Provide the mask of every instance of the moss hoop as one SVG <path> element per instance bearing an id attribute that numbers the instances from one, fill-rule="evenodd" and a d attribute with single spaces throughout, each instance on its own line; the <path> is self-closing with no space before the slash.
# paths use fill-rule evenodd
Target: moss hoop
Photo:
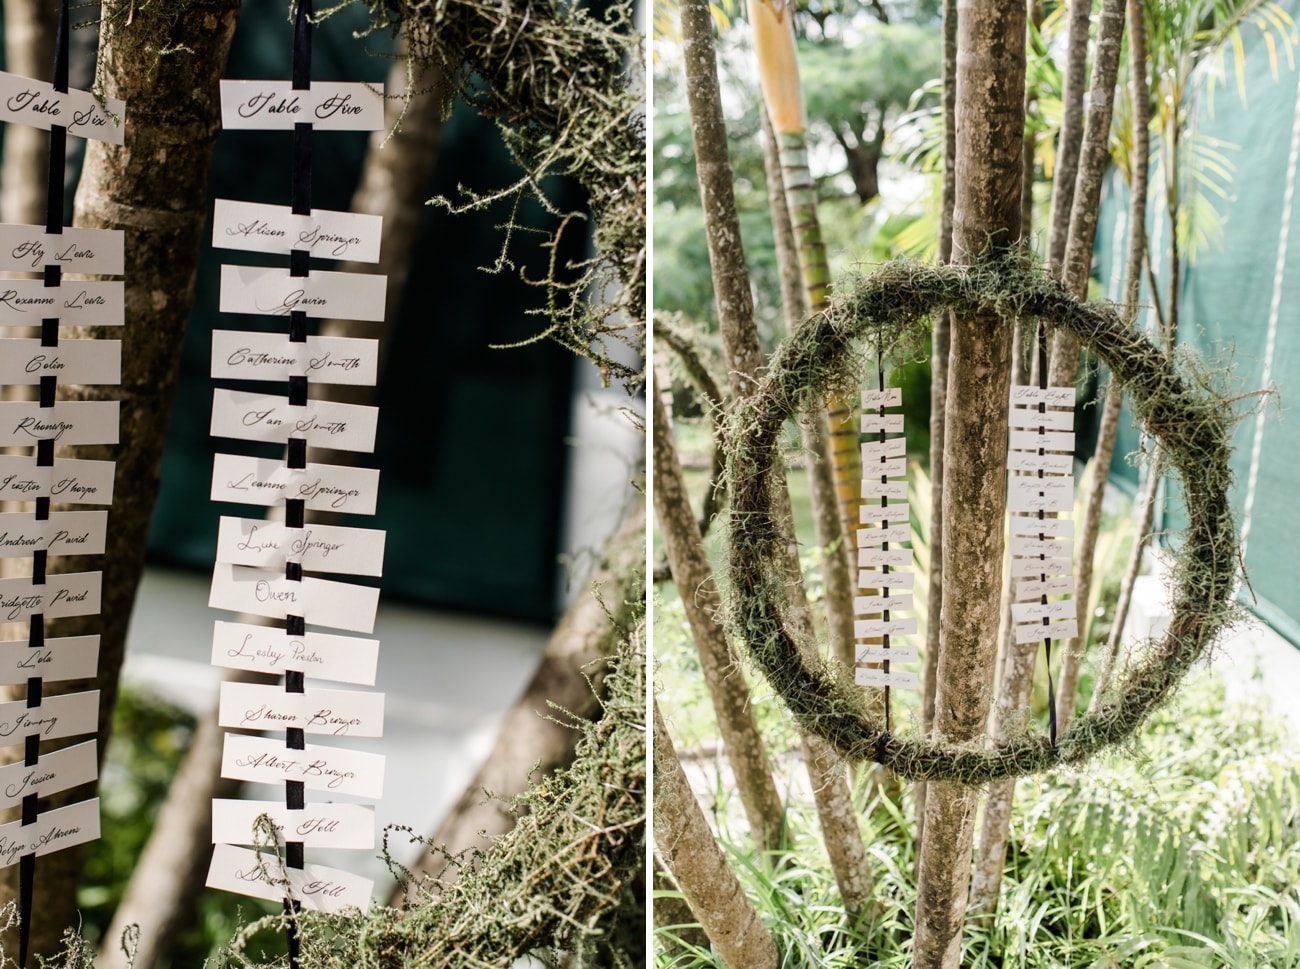
<path id="1" fill-rule="evenodd" d="M 978 784 L 1084 762 L 1101 749 L 1128 739 L 1149 714 L 1173 693 L 1183 676 L 1236 613 L 1237 539 L 1227 499 L 1230 415 L 1222 399 L 1198 387 L 1144 336 L 1124 323 L 1114 306 L 1076 301 L 1043 271 L 1028 267 L 1017 257 L 969 267 L 892 263 L 839 285 L 840 295 L 827 312 L 810 319 L 779 347 L 756 393 L 740 402 L 728 429 L 728 471 L 733 502 L 728 569 L 731 587 L 730 629 L 804 728 L 828 740 L 846 760 L 876 760 L 905 778 Z M 856 388 L 859 357 L 868 346 L 890 348 L 918 340 L 934 314 L 947 308 L 962 315 L 993 312 L 1003 326 L 1027 317 L 1070 331 L 1109 366 L 1113 379 L 1131 395 L 1132 410 L 1159 442 L 1169 468 L 1181 477 L 1189 524 L 1176 568 L 1170 627 L 1161 641 L 1151 643 L 1095 711 L 1073 720 L 1054 749 L 1045 736 L 1025 733 L 987 747 L 890 736 L 841 667 L 803 660 L 785 617 L 785 547 L 772 505 L 781 426 L 833 391 Z"/>

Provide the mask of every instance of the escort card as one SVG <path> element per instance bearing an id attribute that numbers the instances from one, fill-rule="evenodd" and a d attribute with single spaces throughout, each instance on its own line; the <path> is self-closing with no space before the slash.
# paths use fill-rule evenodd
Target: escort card
<path id="1" fill-rule="evenodd" d="M 1071 538 L 1074 533 L 1074 523 L 1072 519 L 1066 519 L 1051 517 L 1039 518 L 1035 516 L 1011 515 L 1010 520 L 1010 530 L 1012 535 L 1021 535 L 1061 537 Z"/>
<path id="2" fill-rule="evenodd" d="M 377 799 L 383 796 L 385 758 L 381 755 L 348 749 L 307 744 L 303 750 L 289 750 L 279 739 L 228 733 L 224 739 L 222 776 L 228 779 L 277 784 L 289 780 L 302 781 L 307 789 Z"/>
<path id="3" fill-rule="evenodd" d="M 1075 403 L 1075 387 L 1056 387 L 1040 388 L 1036 386 L 1015 385 L 1010 388 L 1010 404 L 1015 405 L 1036 405 L 1041 402 L 1050 407 L 1073 407 Z"/>
<path id="4" fill-rule="evenodd" d="M 117 444 L 119 439 L 119 401 L 56 401 L 53 407 L 42 409 L 37 401 L 2 401 L 0 405 L 0 446 L 35 446 L 38 441 L 52 439 L 61 444 Z"/>
<path id="5" fill-rule="evenodd" d="M 919 648 L 914 645 L 895 645 L 885 646 L 881 644 L 865 644 L 856 646 L 856 662 L 861 663 L 876 663 L 881 662 L 900 663 L 909 663 L 916 662 L 919 658 Z"/>
<path id="6" fill-rule="evenodd" d="M 374 339 L 308 336 L 306 343 L 291 343 L 284 334 L 218 330 L 212 333 L 211 376 L 215 378 L 250 380 L 281 381 L 293 376 L 306 376 L 313 382 L 372 387 L 376 383 L 378 368 L 378 341 Z"/>
<path id="7" fill-rule="evenodd" d="M 279 901 L 288 896 L 296 900 L 302 909 L 328 913 L 351 907 L 367 910 L 374 884 L 371 880 L 345 871 L 309 863 L 301 869 L 284 868 L 273 855 L 225 844 L 216 844 L 214 848 L 206 883 L 207 887 L 272 901 Z"/>
<path id="8" fill-rule="evenodd" d="M 1048 639 L 1058 640 L 1078 637 L 1077 621 L 1074 617 L 1064 621 L 1052 622 L 1046 625 L 1038 623 L 1015 624 L 1015 640 L 1018 645 Z"/>
<path id="9" fill-rule="evenodd" d="M 26 699 L 0 703 L 0 746 L 7 746 L 24 742 L 26 735 L 38 735 L 43 741 L 96 733 L 98 729 L 99 690 L 43 697 L 41 705 L 28 708 Z"/>
<path id="10" fill-rule="evenodd" d="M 309 90 L 294 90 L 290 80 L 224 80 L 220 82 L 223 128 L 250 130 L 293 130 L 297 123 L 309 123 L 316 130 L 341 130 L 374 131 L 383 129 L 385 100 L 382 86 L 368 84 L 312 81 Z"/>
<path id="11" fill-rule="evenodd" d="M 91 740 L 73 746 L 42 754 L 37 765 L 28 766 L 20 762 L 0 767 L 0 809 L 7 809 L 20 804 L 25 795 L 36 794 L 43 797 L 94 781 L 98 776 L 97 741 Z"/>
<path id="12" fill-rule="evenodd" d="M 0 283 L 0 326 L 39 326 L 43 318 L 58 318 L 61 325 L 122 325 L 124 321 L 124 283 L 120 281 L 64 281 L 59 287 L 46 287 L 42 279 L 2 279 Z"/>
<path id="13" fill-rule="evenodd" d="M 893 571 L 886 573 L 876 570 L 863 570 L 858 571 L 858 588 L 863 589 L 911 590 L 914 586 L 915 574 L 909 571 Z"/>
<path id="14" fill-rule="evenodd" d="M 309 463 L 305 469 L 293 470 L 276 460 L 218 453 L 214 455 L 211 500 L 277 507 L 286 499 L 301 499 L 308 510 L 332 511 L 363 515 L 374 514 L 378 489 L 379 470 Z"/>
<path id="15" fill-rule="evenodd" d="M 227 799 L 212 799 L 212 841 L 216 843 L 253 845 L 263 843 L 264 833 L 261 828 L 255 829 L 255 823 L 263 814 L 269 818 L 277 834 L 276 843 L 282 845 L 289 839 L 313 848 L 372 849 L 375 844 L 375 814 L 372 806 L 344 803 L 309 803 L 301 810 L 288 810 L 282 802 Z"/>
<path id="16" fill-rule="evenodd" d="M 120 145 L 124 144 L 125 101 L 113 98 L 101 98 L 88 92 L 74 89 L 64 92 L 55 91 L 52 84 L 0 71 L 0 120 L 33 126 L 47 131 L 55 125 L 65 126 L 69 134 Z"/>
<path id="17" fill-rule="evenodd" d="M 892 618 L 888 620 L 854 620 L 855 638 L 859 639 L 886 636 L 902 636 L 917 635 L 918 621 L 914 616 L 904 618 Z"/>
<path id="18" fill-rule="evenodd" d="M 9 685 L 25 684 L 30 677 L 39 676 L 46 681 L 93 678 L 97 675 L 100 635 L 88 635 L 73 637 L 47 638 L 42 646 L 33 649 L 26 640 L 0 643 L 0 684 Z"/>
<path id="19" fill-rule="evenodd" d="M 869 473 L 870 467 L 879 464 L 884 458 L 906 457 L 906 439 L 902 437 L 895 437 L 882 442 L 876 441 L 869 441 L 861 444 L 861 456 L 864 467 L 864 473 Z"/>
<path id="20" fill-rule="evenodd" d="M 1073 473 L 1073 455 L 1048 453 L 1039 454 L 1034 451 L 1017 451 L 1013 450 L 1008 452 L 1008 460 L 1007 465 L 1010 470 L 1023 472 L 1043 470 L 1047 474 L 1068 475 Z"/>
<path id="21" fill-rule="evenodd" d="M 907 458 L 903 457 L 878 460 L 871 463 L 867 472 L 870 476 L 877 478 L 882 477 L 901 477 L 906 475 Z"/>
<path id="22" fill-rule="evenodd" d="M 102 554 L 105 546 L 107 511 L 81 511 L 77 512 L 52 512 L 48 520 L 36 520 L 31 513 L 0 514 L 0 558 L 24 556 L 43 550 L 55 555 L 85 554 L 92 555 Z"/>
<path id="23" fill-rule="evenodd" d="M 1009 437 L 1009 446 L 1012 450 L 1073 452 L 1075 445 L 1075 436 L 1073 432 L 1050 431 L 1042 433 L 1037 431 L 1011 430 Z"/>
<path id="24" fill-rule="evenodd" d="M 309 399 L 302 407 L 291 406 L 288 398 L 215 388 L 213 392 L 213 406 L 210 433 L 214 436 L 282 444 L 291 438 L 305 438 L 310 446 L 368 453 L 374 450 L 378 407 Z"/>
<path id="25" fill-rule="evenodd" d="M 902 389 L 898 387 L 892 387 L 879 390 L 863 391 L 861 395 L 861 405 L 864 410 L 876 409 L 880 407 L 901 406 L 902 402 Z"/>
<path id="26" fill-rule="evenodd" d="M 1036 511 L 1055 512 L 1072 510 L 1074 501 L 1074 484 L 1072 478 L 1050 477 L 1030 477 L 1014 476 L 1010 479 L 1008 493 L 1008 509 L 1013 512 L 1029 512 Z"/>
<path id="27" fill-rule="evenodd" d="M 864 475 L 861 485 L 861 498 L 879 497 L 905 500 L 908 496 L 908 483 L 906 479 L 882 481 L 872 475 L 870 468 L 864 468 Z"/>
<path id="28" fill-rule="evenodd" d="M 859 568 L 888 566 L 900 568 L 910 567 L 913 563 L 913 550 L 909 548 L 893 549 L 863 548 L 858 550 L 858 564 Z"/>
<path id="29" fill-rule="evenodd" d="M 35 614 L 43 614 L 48 619 L 69 616 L 93 615 L 100 612 L 101 572 L 48 574 L 43 585 L 34 585 L 30 576 L 5 579 L 0 579 L 0 620 L 11 622 L 25 621 Z"/>
<path id="30" fill-rule="evenodd" d="M 351 631 L 370 633 L 373 628 L 379 589 L 308 577 L 296 582 L 285 578 L 284 574 L 228 564 L 216 564 L 208 607 L 280 619 L 292 614 L 302 616 L 308 624 L 325 626 Z"/>
<path id="31" fill-rule="evenodd" d="M 290 636 L 283 629 L 248 624 L 217 621 L 214 630 L 211 663 L 216 666 L 276 674 L 295 669 L 316 678 L 368 685 L 374 685 L 380 641 L 310 632 L 302 636 Z"/>
<path id="32" fill-rule="evenodd" d="M 221 265 L 219 308 L 221 312 L 277 316 L 287 316 L 294 310 L 304 311 L 310 318 L 380 322 L 385 318 L 386 276 L 377 274 L 322 271 L 312 271 L 307 277 L 293 277 L 287 268 Z"/>
<path id="33" fill-rule="evenodd" d="M 291 207 L 217 199 L 214 208 L 212 243 L 214 247 L 288 255 L 293 249 L 306 250 L 315 257 L 366 263 L 378 262 L 382 232 L 382 217 L 314 208 L 309 215 L 295 215 Z"/>
<path id="34" fill-rule="evenodd" d="M 1054 619 L 1058 618 L 1062 619 L 1076 616 L 1077 604 L 1073 599 L 1066 600 L 1055 600 L 1047 602 L 1013 602 L 1012 607 L 1013 619 L 1017 624 L 1031 622 L 1041 622 L 1042 618 Z"/>
<path id="35" fill-rule="evenodd" d="M 46 265 L 59 265 L 65 273 L 119 275 L 124 273 L 124 232 L 119 230 L 73 227 L 64 227 L 61 233 L 46 233 L 44 227 L 13 224 L 0 224 L 0 271 L 18 271 L 41 272 Z"/>
<path id="36" fill-rule="evenodd" d="M 908 504 L 904 501 L 892 502 L 888 505 L 866 504 L 860 506 L 859 515 L 861 524 L 886 523 L 906 523 L 910 521 Z"/>
<path id="37" fill-rule="evenodd" d="M 857 530 L 856 535 L 857 544 L 859 548 L 886 542 L 896 543 L 911 541 L 912 536 L 910 525 L 905 523 L 882 527 Z"/>
<path id="38" fill-rule="evenodd" d="M 257 519 L 224 517 L 220 518 L 216 561 L 220 562 L 271 569 L 282 568 L 287 561 L 300 562 L 305 571 L 356 575 L 381 576 L 386 532 L 379 529 L 355 528 L 309 523 L 302 528 L 289 528 L 284 523 Z"/>
<path id="39" fill-rule="evenodd" d="M 860 686 L 879 688 L 890 687 L 900 689 L 919 689 L 919 676 L 914 672 L 896 670 L 892 669 L 887 673 L 882 669 L 866 667 L 858 667 L 855 671 L 855 683 Z"/>
<path id="40" fill-rule="evenodd" d="M 38 467 L 35 455 L 0 455 L 0 501 L 32 501 L 40 497 L 52 497 L 63 503 L 107 505 L 112 503 L 115 462 L 56 458 L 51 467 Z"/>
<path id="41" fill-rule="evenodd" d="M 38 339 L 0 339 L 0 384 L 38 384 L 43 377 L 53 376 L 62 384 L 120 384 L 121 362 L 121 342 L 114 340 L 82 339 L 64 340 L 56 347 L 43 347 Z"/>
<path id="42" fill-rule="evenodd" d="M 220 685 L 219 726 L 256 730 L 302 729 L 308 734 L 322 734 L 334 736 L 378 737 L 383 735 L 384 693 L 311 688 L 303 693 L 291 693 L 276 685 L 226 681 Z"/>
<path id="43" fill-rule="evenodd" d="M 909 592 L 885 596 L 879 595 L 854 597 L 854 615 L 865 615 L 892 611 L 905 610 L 913 608 L 913 597 Z"/>
<path id="44" fill-rule="evenodd" d="M 1069 539 L 1058 539 L 1052 538 L 1040 540 L 1034 536 L 1012 535 L 1011 540 L 1011 554 L 1020 556 L 1031 557 L 1039 556 L 1049 558 L 1073 558 L 1073 541 Z"/>
<path id="45" fill-rule="evenodd" d="M 35 823 L 24 826 L 19 820 L 0 826 L 0 867 L 7 867 L 15 863 L 24 855 L 32 854 L 40 856 L 98 839 L 100 835 L 99 798 L 94 798 L 64 807 L 40 813 Z"/>
<path id="46" fill-rule="evenodd" d="M 1010 564 L 1010 573 L 1013 578 L 1028 577 L 1039 578 L 1043 576 L 1060 576 L 1067 575 L 1072 572 L 1073 564 L 1071 559 L 1013 558 Z"/>
<path id="47" fill-rule="evenodd" d="M 1074 424 L 1074 415 L 1072 411 L 1048 410 L 1041 413 L 1036 409 L 1012 407 L 1009 412 L 1009 426 L 1015 428 L 1045 428 L 1051 430 L 1073 430 Z"/>
<path id="48" fill-rule="evenodd" d="M 1015 582 L 1015 596 L 1017 600 L 1038 599 L 1043 596 L 1062 595 L 1073 595 L 1075 591 L 1075 580 L 1073 575 L 1064 575 L 1042 579 L 1036 578 L 1030 579 L 1021 579 Z"/>
<path id="49" fill-rule="evenodd" d="M 860 419 L 860 432 L 865 433 L 904 433 L 904 415 L 900 413 L 895 414 L 863 414 Z"/>

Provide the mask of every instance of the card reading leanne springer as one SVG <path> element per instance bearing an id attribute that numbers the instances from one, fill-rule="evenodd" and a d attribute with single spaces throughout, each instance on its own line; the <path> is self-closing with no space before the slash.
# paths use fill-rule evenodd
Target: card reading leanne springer
<path id="1" fill-rule="evenodd" d="M 342 512 L 359 515 L 374 515 L 377 500 L 379 471 L 375 469 L 310 463 L 303 469 L 290 469 L 279 460 L 219 453 L 214 456 L 211 500 L 263 506 L 279 506 L 285 499 L 301 499 L 306 510 Z"/>

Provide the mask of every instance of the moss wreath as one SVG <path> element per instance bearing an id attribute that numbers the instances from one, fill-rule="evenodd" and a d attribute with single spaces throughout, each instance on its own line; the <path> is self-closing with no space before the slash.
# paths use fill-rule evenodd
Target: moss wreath
<path id="1" fill-rule="evenodd" d="M 733 632 L 802 727 L 822 737 L 849 761 L 875 760 L 907 779 L 931 779 L 977 784 L 1083 762 L 1103 748 L 1126 740 L 1158 705 L 1170 697 L 1187 671 L 1237 614 L 1238 542 L 1227 499 L 1230 413 L 1223 398 L 1201 388 L 1110 305 L 1076 301 L 1047 274 L 1015 254 L 967 267 L 887 263 L 868 276 L 850 277 L 827 312 L 812 317 L 779 347 L 755 393 L 740 402 L 727 427 L 728 475 L 733 497 L 728 568 L 731 592 L 727 618 Z M 1174 572 L 1173 615 L 1164 639 L 1151 643 L 1093 712 L 1073 720 L 1054 748 L 1046 736 L 1025 733 L 988 746 L 892 736 L 841 665 L 803 658 L 785 618 L 786 548 L 773 503 L 781 426 L 836 390 L 854 392 L 863 352 L 878 347 L 889 352 L 919 345 L 932 316 L 945 308 L 962 317 L 990 313 L 1003 325 L 1028 317 L 1071 332 L 1106 363 L 1118 384 L 1131 394 L 1133 412 L 1158 441 L 1168 466 L 1182 478 L 1189 527 Z"/>

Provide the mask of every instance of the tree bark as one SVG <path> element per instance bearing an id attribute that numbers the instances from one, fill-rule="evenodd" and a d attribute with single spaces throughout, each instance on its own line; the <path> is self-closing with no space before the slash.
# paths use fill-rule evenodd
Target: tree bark
<path id="1" fill-rule="evenodd" d="M 730 969 L 775 969 L 779 961 L 775 942 L 737 880 L 710 829 L 684 773 L 656 702 L 654 706 L 653 740 L 654 798 L 653 828 L 657 850 L 682 892 L 691 911 L 713 944 L 723 964 Z"/>
<path id="2" fill-rule="evenodd" d="M 1084 127 L 1083 95 L 1087 81 L 1087 52 L 1092 5 L 1091 0 L 1071 0 L 1069 7 L 1066 60 L 1062 83 L 1062 118 L 1058 134 L 1046 262 L 1049 272 L 1059 276 L 1064 259 Z"/>
<path id="3" fill-rule="evenodd" d="M 99 72 L 107 96 L 124 99 L 128 107 L 124 147 L 90 141 L 76 201 L 75 225 L 126 230 L 125 327 L 65 328 L 69 337 L 119 338 L 123 341 L 121 386 L 66 388 L 67 399 L 121 401 L 119 446 L 76 448 L 78 458 L 116 459 L 116 481 L 105 555 L 61 558 L 59 571 L 104 571 L 101 615 L 50 623 L 49 635 L 100 634 L 99 679 L 59 684 L 48 693 L 101 690 L 98 737 L 101 756 L 107 745 L 130 615 L 142 571 L 149 525 L 158 490 L 161 454 L 175 391 L 182 339 L 193 301 L 195 269 L 208 209 L 207 187 L 212 151 L 220 124 L 219 83 L 238 15 L 238 0 L 193 0 L 184 18 L 174 18 L 164 5 L 135 6 L 133 18 L 127 16 L 130 3 L 104 3 Z M 31 943 L 33 956 L 55 957 L 62 949 L 62 931 L 76 923 L 76 890 L 84 860 L 84 850 L 70 849 L 43 857 L 38 864 Z M 0 904 L 18 897 L 16 865 L 0 876 Z M 50 799 L 50 807 L 94 796 L 95 784 Z M 15 932 L 2 938 L 6 951 L 17 951 Z"/>
<path id="4" fill-rule="evenodd" d="M 710 942 L 707 936 L 695 921 L 695 917 L 685 899 L 657 894 L 654 899 L 653 910 L 654 927 L 659 945 L 671 955 L 683 950 L 674 940 L 679 940 L 686 945 L 706 950 Z M 656 854 L 653 861 L 653 888 L 656 893 L 681 891 Z M 670 930 L 675 939 L 670 940 L 665 933 Z"/>
<path id="5" fill-rule="evenodd" d="M 673 578 L 687 615 L 726 754 L 755 845 L 760 852 L 776 850 L 781 844 L 783 832 L 783 805 L 773 777 L 742 668 L 735 663 L 721 621 L 721 604 L 716 579 L 708 562 L 686 489 L 665 406 L 657 395 L 653 395 L 653 495 L 656 514 Z"/>
<path id="6" fill-rule="evenodd" d="M 937 680 L 935 729 L 947 742 L 971 742 L 983 735 L 989 706 L 1000 612 L 1006 495 L 1007 415 L 1012 333 L 1005 321 L 978 317 L 952 319 L 944 458 L 944 601 Z M 1003 4 L 993 0 L 966 0 L 959 4 L 957 82 L 957 176 L 954 215 L 954 251 L 958 260 L 968 264 L 1014 246 L 1019 241 L 1024 112 L 1026 7 L 1023 3 Z M 919 848 L 917 931 L 912 965 L 918 969 L 954 969 L 959 965 L 978 792 L 952 783 L 933 783 L 928 790 L 924 837 Z"/>

